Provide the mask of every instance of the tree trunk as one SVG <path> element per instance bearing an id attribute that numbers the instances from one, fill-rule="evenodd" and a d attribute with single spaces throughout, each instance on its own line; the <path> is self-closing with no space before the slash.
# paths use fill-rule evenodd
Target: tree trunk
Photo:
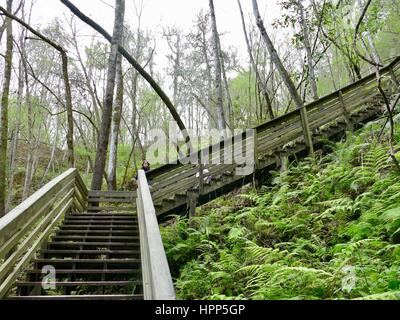
<path id="1" fill-rule="evenodd" d="M 116 94 L 115 105 L 112 122 L 110 148 L 109 158 L 108 165 L 108 190 L 116 190 L 117 188 L 116 173 L 118 144 L 121 116 L 123 106 L 124 90 L 123 80 L 122 63 L 122 56 L 118 55 L 117 69 L 116 90 Z"/>
<path id="2" fill-rule="evenodd" d="M 228 115 L 227 119 L 228 119 L 229 126 L 232 130 L 232 135 L 233 133 L 233 120 L 234 122 L 233 115 L 233 105 L 231 96 L 229 86 L 228 80 L 226 75 L 226 71 L 224 59 L 221 44 L 219 36 L 218 38 L 218 46 L 222 72 L 223 79 L 225 87 L 227 98 L 227 103 Z"/>
<path id="3" fill-rule="evenodd" d="M 127 161 L 125 167 L 123 178 L 121 184 L 121 188 L 124 189 L 126 184 L 127 175 L 131 160 L 131 159 L 135 152 L 135 143 L 133 142 L 131 150 Z M 136 164 L 135 165 L 136 167 Z"/>
<path id="4" fill-rule="evenodd" d="M 364 32 L 365 36 L 367 37 L 368 43 L 371 49 L 371 54 L 370 54 L 373 61 L 377 64 L 382 64 L 381 61 L 380 57 L 374 42 L 371 34 L 367 28 Z M 358 7 L 359 5 L 360 10 L 363 10 L 364 8 L 364 4 L 362 0 L 356 0 Z M 364 19 L 366 24 L 368 23 L 368 20 L 366 16 Z"/>
<path id="5" fill-rule="evenodd" d="M 318 100 L 317 86 L 314 67 L 313 59 L 312 54 L 312 50 L 310 42 L 310 38 L 309 31 L 305 16 L 303 4 L 303 0 L 298 0 L 298 5 L 300 17 L 300 23 L 302 28 L 304 40 L 304 44 L 307 58 L 307 62 L 312 95 L 314 100 Z"/>
<path id="6" fill-rule="evenodd" d="M 87 158 L 91 172 L 93 172 L 93 169 L 94 167 L 92 159 L 90 155 L 91 149 L 85 138 L 85 135 L 83 131 L 80 127 L 75 119 L 74 118 L 74 123 L 81 137 L 83 145 L 87 154 Z"/>
<path id="7" fill-rule="evenodd" d="M 217 27 L 213 0 L 209 0 L 209 3 L 211 19 L 213 39 L 213 51 L 215 67 L 215 86 L 216 102 L 215 100 L 217 115 L 217 126 L 221 133 L 222 139 L 225 135 L 226 126 L 225 119 L 223 104 L 222 74 L 220 57 L 219 52 L 219 37 Z"/>
<path id="8" fill-rule="evenodd" d="M 56 121 L 57 122 L 56 127 L 56 131 L 54 139 L 50 157 L 48 164 L 44 172 L 40 182 L 40 186 L 41 188 L 44 184 L 45 178 L 52 166 L 55 158 L 55 155 L 57 147 L 59 134 L 59 123 L 60 121 L 58 117 Z"/>
<path id="9" fill-rule="evenodd" d="M 9 96 L 11 77 L 13 49 L 12 19 L 6 17 L 5 21 L 7 30 L 6 41 L 6 47 L 4 71 L 4 75 L 0 113 L 0 217 L 5 215 L 6 189 L 7 181 L 6 183 L 7 154 L 8 132 L 8 114 Z M 7 0 L 7 10 L 12 11 L 12 0 Z"/>
<path id="10" fill-rule="evenodd" d="M 271 103 L 267 89 L 267 85 L 262 79 L 257 66 L 256 62 L 255 62 L 251 47 L 246 28 L 246 26 L 240 0 L 237 0 L 241 16 L 244 35 L 250 60 L 252 66 L 256 75 L 256 82 L 257 80 L 259 90 L 261 90 L 263 96 L 266 104 L 268 113 L 270 117 L 270 119 L 274 119 L 274 115 Z"/>
<path id="11" fill-rule="evenodd" d="M 253 9 L 256 20 L 257 25 L 259 29 L 265 43 L 271 59 L 276 67 L 282 78 L 292 98 L 295 102 L 298 109 L 300 109 L 301 118 L 304 135 L 306 144 L 309 148 L 310 155 L 313 157 L 314 153 L 312 140 L 308 122 L 308 119 L 306 111 L 303 107 L 304 106 L 303 101 L 300 96 L 296 89 L 295 85 L 291 79 L 289 74 L 285 68 L 270 38 L 265 28 L 258 9 L 257 0 L 252 0 L 253 5 Z"/>
<path id="12" fill-rule="evenodd" d="M 72 97 L 70 84 L 68 72 L 68 58 L 65 51 L 63 50 L 60 52 L 62 56 L 62 71 L 65 89 L 66 108 L 67 114 L 67 123 L 68 127 L 67 132 L 68 159 L 69 168 L 73 168 L 75 166 L 74 153 L 73 130 L 74 130 L 73 115 Z"/>
<path id="13" fill-rule="evenodd" d="M 95 120 L 96 125 L 99 125 L 100 119 L 100 115 L 98 105 L 97 103 L 95 94 L 90 81 L 90 77 L 87 69 L 83 61 L 79 48 L 76 37 L 76 32 L 71 25 L 71 30 L 73 34 L 73 39 L 72 39 L 77 55 L 78 61 L 84 75 L 85 81 L 85 83 L 91 98 L 92 104 L 94 110 Z"/>
<path id="14" fill-rule="evenodd" d="M 13 200 L 14 178 L 14 174 L 16 166 L 16 156 L 18 144 L 19 135 L 21 119 L 22 100 L 24 87 L 24 71 L 21 59 L 19 63 L 18 82 L 18 86 L 17 109 L 17 117 L 13 137 L 11 141 L 11 148 L 10 157 L 8 189 L 9 191 L 7 197 L 6 206 L 6 212 L 8 212 L 10 207 Z"/>
<path id="15" fill-rule="evenodd" d="M 108 63 L 108 68 L 107 81 L 104 101 L 103 106 L 102 120 L 99 134 L 95 164 L 91 187 L 92 190 L 101 190 L 102 184 L 102 180 L 106 162 L 112 114 L 114 93 L 117 64 L 118 48 L 122 40 L 123 32 L 123 25 L 125 9 L 125 0 L 116 0 L 114 28 L 111 46 L 111 50 Z"/>
<path id="16" fill-rule="evenodd" d="M 206 65 L 207 79 L 207 99 L 208 113 L 210 114 L 209 110 L 211 110 L 212 102 L 212 73 L 210 61 L 209 56 L 207 50 L 207 46 L 208 44 L 206 40 L 206 29 L 205 31 L 206 26 L 205 25 L 201 27 L 202 41 L 202 51 L 204 59 Z M 210 130 L 212 127 L 212 121 L 210 120 L 214 120 L 214 121 L 217 126 L 217 122 L 213 117 L 209 117 L 208 126 Z"/>
<path id="17" fill-rule="evenodd" d="M 29 84 L 27 69 L 26 56 L 25 49 L 21 47 L 22 51 L 22 55 L 21 58 L 23 62 L 24 66 L 24 70 L 26 90 L 26 96 L 25 98 L 27 107 L 28 117 L 28 127 L 27 125 L 28 135 L 27 139 L 28 145 L 28 151 L 25 169 L 25 177 L 23 191 L 22 196 L 22 200 L 24 200 L 29 196 L 31 183 L 32 171 L 34 147 L 33 134 L 33 115 L 31 95 Z"/>

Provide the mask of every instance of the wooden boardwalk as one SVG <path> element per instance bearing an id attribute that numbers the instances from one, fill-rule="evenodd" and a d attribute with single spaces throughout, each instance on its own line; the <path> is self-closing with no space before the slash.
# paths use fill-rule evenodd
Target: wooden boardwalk
<path id="1" fill-rule="evenodd" d="M 186 164 L 168 164 L 146 173 L 139 171 L 138 191 L 134 192 L 118 192 L 88 191 L 76 169 L 70 169 L 54 179 L 0 219 L 0 299 L 57 300 L 77 300 L 175 299 L 171 276 L 157 223 L 172 214 L 186 215 L 189 209 L 193 212 L 196 206 L 207 202 L 255 179 L 261 180 L 267 178 L 270 171 L 276 169 L 281 158 L 307 156 L 309 148 L 305 143 L 302 117 L 307 114 L 309 126 L 307 132 L 312 133 L 312 142 L 317 148 L 325 138 L 334 138 L 367 122 L 385 115 L 383 99 L 378 89 L 376 74 L 372 74 L 357 82 L 292 112 L 256 127 L 249 136 L 244 133 L 237 136 L 243 138 L 242 145 L 249 144 L 254 152 L 246 153 L 247 159 L 252 164 L 250 170 L 244 174 L 238 174 L 238 169 L 243 169 L 243 165 L 237 163 L 213 164 L 204 163 Z M 396 58 L 391 64 L 380 70 L 382 83 L 387 96 L 393 99 L 399 96 L 400 58 Z M 197 152 L 217 155 L 223 163 L 233 137 Z M 46 288 L 46 273 L 42 267 L 54 267 L 53 289 Z M 248 149 L 234 148 L 229 153 L 243 157 Z M 210 181 L 203 181 L 206 176 L 212 176 Z M 151 178 L 151 190 L 146 178 Z M 205 176 L 198 173 L 207 171 Z"/>
<path id="2" fill-rule="evenodd" d="M 243 140 L 254 139 L 254 169 L 252 173 L 245 175 L 236 175 L 236 169 L 241 166 L 237 164 L 170 164 L 164 165 L 147 173 L 148 178 L 152 181 L 152 196 L 159 219 L 164 220 L 168 215 L 173 214 L 183 215 L 187 213 L 189 202 L 193 203 L 194 196 L 196 205 L 201 205 L 231 191 L 235 188 L 252 181 L 254 177 L 258 178 L 267 176 L 269 171 L 278 168 L 281 157 L 289 157 L 295 155 L 299 157 L 307 155 L 308 147 L 305 142 L 300 109 L 287 114 L 262 124 L 254 128 L 255 138 L 245 136 L 245 132 L 241 134 Z M 378 89 L 377 75 L 374 73 L 358 81 L 320 99 L 304 106 L 308 117 L 309 128 L 312 133 L 313 144 L 318 147 L 323 139 L 331 138 L 358 127 L 367 122 L 377 118 L 385 113 L 384 101 Z M 379 71 L 383 87 L 387 93 L 392 98 L 399 93 L 400 57 Z M 218 145 L 214 145 L 214 150 L 219 148 L 222 160 L 226 145 L 230 145 L 234 138 L 222 142 Z M 206 168 L 211 178 L 211 183 L 202 183 L 199 173 Z M 211 146 L 199 152 L 212 154 L 213 147 Z"/>

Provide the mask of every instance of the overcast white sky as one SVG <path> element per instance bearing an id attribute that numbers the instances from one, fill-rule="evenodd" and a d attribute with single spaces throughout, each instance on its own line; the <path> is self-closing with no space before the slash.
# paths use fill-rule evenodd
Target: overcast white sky
<path id="1" fill-rule="evenodd" d="M 134 1 L 138 4 L 143 1 L 144 5 L 143 18 L 143 28 L 158 29 L 160 25 L 174 25 L 178 27 L 186 28 L 190 27 L 197 12 L 201 9 L 208 10 L 208 0 L 130 0 L 126 0 L 126 19 L 131 22 L 135 21 Z M 86 14 L 99 22 L 111 31 L 113 19 L 113 0 L 72 0 L 72 2 Z M 233 34 L 241 31 L 240 17 L 236 0 L 214 0 L 218 25 L 221 31 L 231 31 Z M 34 20 L 42 23 L 56 16 L 62 16 L 63 13 L 70 13 L 58 0 L 37 0 L 34 9 Z M 267 8 L 267 20 L 277 17 L 279 10 L 275 0 L 258 0 L 260 10 L 262 14 Z M 251 5 L 251 0 L 241 0 L 245 15 L 252 14 Z M 5 0 L 0 0 L 5 4 Z"/>
<path id="2" fill-rule="evenodd" d="M 134 3 L 135 1 L 139 5 L 143 1 L 144 5 L 142 17 L 142 25 L 143 29 L 150 29 L 154 31 L 158 34 L 157 40 L 157 54 L 156 63 L 160 64 L 166 54 L 168 49 L 165 43 L 161 39 L 160 35 L 163 27 L 170 26 L 175 26 L 185 30 L 191 28 L 196 15 L 201 9 L 208 11 L 208 0 L 131 0 L 126 0 L 126 19 L 130 25 L 137 26 Z M 214 0 L 218 27 L 220 33 L 225 33 L 221 40 L 224 46 L 233 45 L 238 48 L 242 59 L 246 57 L 246 51 L 238 7 L 236 0 Z M 111 34 L 112 29 L 114 14 L 113 10 L 114 0 L 72 0 L 73 3 L 82 11 L 108 30 Z M 61 17 L 65 14 L 69 17 L 70 11 L 57 0 L 36 0 L 33 11 L 33 16 L 32 23 L 44 25 L 55 17 Z M 258 2 L 261 14 L 265 14 L 266 24 L 279 16 L 279 8 L 276 4 L 277 0 L 258 0 Z M 241 0 L 245 16 L 253 18 L 251 0 Z M 79 33 L 84 36 L 79 40 L 85 42 L 85 35 L 90 35 L 94 32 L 90 28 L 79 22 Z M 5 0 L 0 0 L 0 3 L 5 3 Z"/>
<path id="3" fill-rule="evenodd" d="M 144 7 L 142 15 L 142 29 L 152 29 L 156 35 L 157 56 L 155 57 L 156 69 L 160 69 L 165 63 L 165 57 L 168 53 L 168 46 L 162 38 L 162 27 L 173 26 L 186 30 L 191 28 L 196 15 L 201 9 L 208 11 L 208 0 L 126 0 L 126 9 L 125 20 L 133 27 L 137 26 L 134 2 L 138 5 L 143 1 Z M 221 39 L 223 47 L 231 45 L 236 46 L 241 61 L 247 61 L 247 51 L 245 45 L 237 0 L 214 0 L 218 28 L 219 32 L 224 34 Z M 71 0 L 75 5 L 83 12 L 104 27 L 108 32 L 112 33 L 114 15 L 113 8 L 115 0 Z M 72 14 L 59 0 L 26 0 L 27 2 L 34 1 L 31 24 L 35 26 L 39 24 L 44 26 L 56 17 L 63 19 L 64 14 L 68 17 Z M 259 9 L 265 20 L 266 26 L 281 14 L 276 0 L 258 0 Z M 81 45 L 89 44 L 90 37 L 93 33 L 92 29 L 77 19 L 79 41 Z M 241 2 L 246 20 L 253 17 L 251 0 L 241 0 Z M 5 7 L 7 0 L 0 0 L 0 4 Z M 13 1 L 15 6 L 18 1 Z"/>

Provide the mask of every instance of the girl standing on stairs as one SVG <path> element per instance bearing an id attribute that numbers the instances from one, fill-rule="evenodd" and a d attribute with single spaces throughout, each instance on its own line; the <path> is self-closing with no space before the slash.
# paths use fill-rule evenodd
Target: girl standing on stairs
<path id="1" fill-rule="evenodd" d="M 150 170 L 150 165 L 149 161 L 145 159 L 146 160 L 143 160 L 141 168 L 147 175 L 148 170 L 149 172 Z M 148 179 L 148 183 L 150 188 L 151 188 L 151 181 L 152 180 Z M 138 179 L 138 174 L 137 172 L 135 178 L 137 182 Z"/>

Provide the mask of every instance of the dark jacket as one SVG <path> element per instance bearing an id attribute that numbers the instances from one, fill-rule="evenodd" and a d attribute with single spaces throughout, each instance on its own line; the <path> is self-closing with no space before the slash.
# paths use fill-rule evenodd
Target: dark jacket
<path id="1" fill-rule="evenodd" d="M 150 171 L 150 167 L 146 167 L 145 169 L 142 165 L 141 169 L 145 171 L 146 174 L 148 171 Z M 137 181 L 138 179 L 138 173 L 137 171 L 135 178 Z"/>

